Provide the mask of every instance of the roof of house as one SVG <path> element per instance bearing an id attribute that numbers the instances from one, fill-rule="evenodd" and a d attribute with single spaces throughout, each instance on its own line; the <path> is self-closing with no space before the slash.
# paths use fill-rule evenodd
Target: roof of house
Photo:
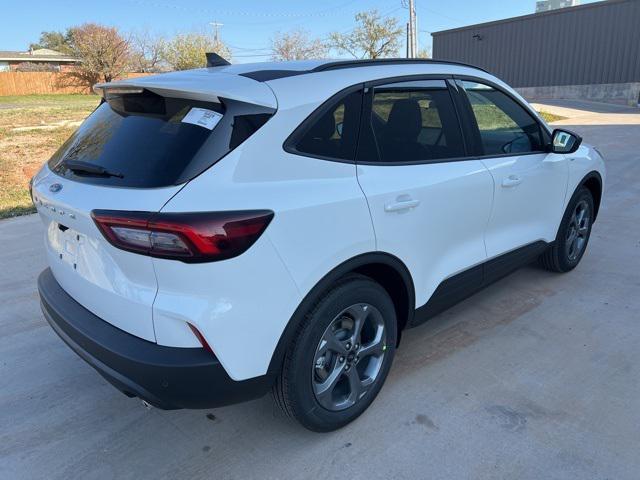
<path id="1" fill-rule="evenodd" d="M 36 62 L 75 62 L 78 60 L 72 56 L 56 51 L 49 49 L 37 49 L 25 52 L 17 51 L 0 51 L 0 61 L 13 61 Z"/>

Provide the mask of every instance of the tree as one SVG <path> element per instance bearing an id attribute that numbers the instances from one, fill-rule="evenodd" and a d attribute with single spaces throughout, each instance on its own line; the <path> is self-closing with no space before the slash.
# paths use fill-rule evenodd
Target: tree
<path id="1" fill-rule="evenodd" d="M 229 61 L 231 57 L 231 53 L 228 47 L 222 42 L 214 39 L 207 35 L 198 33 L 190 33 L 188 34 L 178 35 L 166 43 L 162 56 L 164 60 L 173 70 L 183 70 L 197 68 L 206 66 L 206 53 L 211 52 L 216 53 Z"/>
<path id="2" fill-rule="evenodd" d="M 126 72 L 129 61 L 130 47 L 129 40 L 122 37 L 116 28 L 90 23 L 70 28 L 72 49 L 72 54 L 78 58 L 79 62 L 76 68 L 77 74 L 92 84 L 98 81 L 109 82 L 121 76 Z"/>
<path id="3" fill-rule="evenodd" d="M 60 52 L 60 53 L 71 54 L 72 50 L 70 29 L 65 32 L 55 31 L 45 31 L 41 32 L 39 40 L 37 43 L 31 43 L 29 46 L 30 49 L 49 49 Z"/>
<path id="4" fill-rule="evenodd" d="M 271 40 L 272 59 L 276 61 L 298 60 L 314 58 L 321 58 L 326 56 L 327 48 L 320 39 L 311 39 L 306 31 L 302 30 L 295 30 L 288 33 L 282 33 L 278 32 Z"/>
<path id="5" fill-rule="evenodd" d="M 335 32 L 330 34 L 330 43 L 332 47 L 341 52 L 345 52 L 356 58 L 368 58 L 372 59 L 393 56 L 397 56 L 401 37 L 404 31 L 396 18 L 383 19 L 375 9 L 371 11 L 357 13 L 355 17 L 358 26 L 348 33 Z"/>
<path id="6" fill-rule="evenodd" d="M 132 36 L 131 43 L 130 68 L 133 72 L 152 73 L 160 72 L 166 69 L 163 60 L 163 53 L 165 49 L 166 42 L 162 37 L 156 36 L 147 31 L 143 31 Z"/>

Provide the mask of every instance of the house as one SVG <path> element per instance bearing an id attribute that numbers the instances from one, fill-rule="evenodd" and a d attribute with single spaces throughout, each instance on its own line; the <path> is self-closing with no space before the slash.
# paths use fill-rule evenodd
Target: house
<path id="1" fill-rule="evenodd" d="M 26 52 L 12 51 L 0 51 L 0 72 L 11 71 L 69 71 L 79 60 L 69 55 L 48 49 L 32 49 Z"/>

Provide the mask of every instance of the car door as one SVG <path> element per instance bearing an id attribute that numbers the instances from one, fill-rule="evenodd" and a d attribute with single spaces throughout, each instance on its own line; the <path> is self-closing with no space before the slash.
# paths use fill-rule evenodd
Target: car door
<path id="1" fill-rule="evenodd" d="M 493 193 L 492 177 L 481 161 L 467 157 L 463 136 L 451 94 L 446 82 L 441 79 L 381 82 L 368 86 L 365 97 L 357 159 L 357 178 L 368 202 L 376 237 L 377 249 L 394 255 L 404 262 L 412 274 L 416 295 L 416 307 L 425 304 L 441 281 L 486 260 L 484 232 L 489 216 Z M 470 283 L 479 284 L 483 279 L 479 270 Z"/>
<path id="2" fill-rule="evenodd" d="M 494 203 L 485 236 L 487 255 L 491 258 L 515 249 L 541 240 L 547 242 L 553 241 L 562 216 L 568 178 L 568 166 L 565 156 L 547 152 L 548 136 L 546 130 L 523 105 L 497 87 L 480 81 L 464 80 L 457 83 L 464 98 L 475 133 L 477 152 L 493 177 L 495 186 Z"/>

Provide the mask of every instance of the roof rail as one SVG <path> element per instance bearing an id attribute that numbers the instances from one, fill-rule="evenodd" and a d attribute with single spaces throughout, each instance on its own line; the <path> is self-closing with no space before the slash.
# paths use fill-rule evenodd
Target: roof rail
<path id="1" fill-rule="evenodd" d="M 491 73 L 486 70 L 477 66 L 457 61 L 447 60 L 427 59 L 405 58 L 384 58 L 382 59 L 366 59 L 354 60 L 334 61 L 322 64 L 308 71 L 311 72 L 317 72 L 349 68 L 358 67 L 394 64 L 413 64 L 417 63 L 432 64 L 444 64 L 468 67 L 480 70 L 486 73 Z"/>

